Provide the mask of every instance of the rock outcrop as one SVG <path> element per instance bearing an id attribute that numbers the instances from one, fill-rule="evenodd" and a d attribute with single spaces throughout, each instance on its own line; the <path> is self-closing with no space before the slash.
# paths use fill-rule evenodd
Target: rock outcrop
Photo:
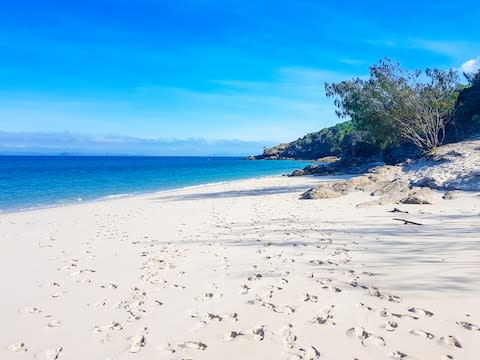
<path id="1" fill-rule="evenodd" d="M 325 128 L 317 132 L 310 133 L 301 138 L 286 144 L 282 144 L 269 148 L 264 149 L 263 154 L 255 157 L 257 159 L 275 160 L 280 159 L 290 159 L 315 160 L 327 157 L 326 161 L 333 161 L 332 157 L 349 155 L 350 156 L 369 156 L 377 150 L 372 148 L 365 143 L 363 133 L 355 130 L 352 122 L 348 121 L 328 128 Z"/>
<path id="2" fill-rule="evenodd" d="M 416 186 L 427 187 L 440 190 L 455 190 L 480 191 L 480 138 L 477 139 L 445 145 L 433 150 L 423 158 L 405 165 L 403 169 L 411 184 Z"/>
<path id="3" fill-rule="evenodd" d="M 404 204 L 432 205 L 434 202 L 434 195 L 431 189 L 423 187 L 424 188 L 415 189 L 411 192 L 404 198 L 399 201 Z"/>
<path id="4" fill-rule="evenodd" d="M 375 203 L 394 203 L 399 202 L 401 198 L 406 197 L 410 190 L 406 178 L 401 176 L 402 170 L 400 166 L 391 166 L 387 165 L 383 166 L 372 167 L 363 175 L 351 178 L 343 181 L 333 182 L 325 182 L 314 188 L 308 190 L 302 195 L 302 199 L 322 199 L 333 198 L 345 195 L 354 191 L 361 191 L 368 192 L 373 196 L 380 197 Z"/>
<path id="5" fill-rule="evenodd" d="M 341 192 L 336 191 L 332 189 L 330 189 L 326 187 L 316 187 L 306 191 L 306 192 L 301 195 L 302 199 L 327 199 L 336 198 L 342 196 Z"/>
<path id="6" fill-rule="evenodd" d="M 324 182 L 301 195 L 302 199 L 326 199 L 339 197 L 354 191 L 361 191 L 368 192 L 375 199 L 356 205 L 361 207 L 375 205 L 396 204 L 400 203 L 428 205 L 433 204 L 441 199 L 452 200 L 458 197 L 458 190 L 480 191 L 480 139 L 445 145 L 436 149 L 420 159 L 393 166 L 380 163 L 367 161 L 363 164 L 341 160 L 333 164 L 321 165 L 311 165 L 290 175 L 293 176 L 306 174 L 323 175 L 343 173 L 364 173 L 344 181 Z M 431 189 L 448 191 L 441 196 L 438 192 Z"/>

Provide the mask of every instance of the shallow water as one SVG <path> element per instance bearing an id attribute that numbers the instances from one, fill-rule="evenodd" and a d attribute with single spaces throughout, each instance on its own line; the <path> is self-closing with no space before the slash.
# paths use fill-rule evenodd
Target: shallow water
<path id="1" fill-rule="evenodd" d="M 237 157 L 134 157 L 112 156 L 108 157 L 98 156 L 0 156 L 0 211 L 7 211 L 49 206 L 55 206 L 110 197 L 123 196 L 211 183 L 287 173 L 307 165 L 308 163 L 290 160 L 274 161 L 250 161 Z"/>

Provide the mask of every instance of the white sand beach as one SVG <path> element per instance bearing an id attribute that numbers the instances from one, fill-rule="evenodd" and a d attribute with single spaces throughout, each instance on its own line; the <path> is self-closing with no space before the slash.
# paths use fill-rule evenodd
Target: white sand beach
<path id="1" fill-rule="evenodd" d="M 0 304 L 0 359 L 362 359 L 480 359 L 480 197 L 475 192 L 461 192 L 454 200 L 441 200 L 433 205 L 394 205 L 405 213 L 391 213 L 393 205 L 362 207 L 355 206 L 372 198 L 367 192 L 354 192 L 339 198 L 320 200 L 299 200 L 300 194 L 323 179 L 319 177 L 269 177 L 83 204 L 0 215 L 0 277 L 2 289 Z M 410 220 L 423 225 L 407 225 L 393 218 Z"/>

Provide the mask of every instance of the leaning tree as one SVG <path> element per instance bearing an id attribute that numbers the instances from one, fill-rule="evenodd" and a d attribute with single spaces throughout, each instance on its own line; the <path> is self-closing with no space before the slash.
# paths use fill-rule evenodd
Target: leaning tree
<path id="1" fill-rule="evenodd" d="M 459 83 L 457 72 L 450 70 L 446 71 L 435 69 L 409 71 L 403 68 L 397 63 L 385 58 L 377 64 L 370 67 L 370 79 L 362 79 L 358 78 L 337 83 L 325 84 L 327 96 L 334 98 L 337 114 L 341 117 L 350 117 L 359 129 L 367 131 L 373 142 L 383 148 L 397 143 L 402 139 L 413 143 L 421 149 L 426 151 L 436 147 L 442 143 L 445 137 L 445 126 L 451 120 L 456 99 L 458 95 Z"/>

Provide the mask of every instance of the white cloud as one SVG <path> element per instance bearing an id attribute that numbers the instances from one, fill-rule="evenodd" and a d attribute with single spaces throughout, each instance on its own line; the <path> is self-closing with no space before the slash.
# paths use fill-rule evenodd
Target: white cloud
<path id="1" fill-rule="evenodd" d="M 421 39 L 417 39 L 410 42 L 410 47 L 427 51 L 439 54 L 450 57 L 454 57 L 461 56 L 471 46 L 468 43 L 459 41 L 430 40 Z"/>
<path id="2" fill-rule="evenodd" d="M 252 147 L 262 144 L 286 142 L 341 121 L 335 114 L 333 100 L 325 97 L 324 82 L 335 82 L 363 74 L 347 73 L 315 68 L 290 66 L 276 69 L 267 80 L 255 81 L 248 79 L 229 78 L 212 80 L 207 88 L 170 87 L 153 84 L 143 85 L 119 96 L 115 95 L 100 94 L 94 98 L 84 95 L 80 97 L 69 96 L 45 95 L 35 93 L 19 94 L 0 94 L 0 130 L 12 132 L 61 132 L 66 130 L 75 134 L 89 133 L 104 134 L 125 134 L 142 139 L 160 137 L 180 139 L 190 136 L 206 139 L 227 139 L 234 138 L 253 143 Z M 115 147 L 115 151 L 142 153 L 147 152 L 145 148 L 120 147 L 118 137 L 94 141 L 96 146 L 109 151 Z M 65 145 L 71 151 L 83 151 L 86 147 L 75 149 Z M 163 148 L 158 147 L 157 153 L 164 154 Z M 2 139 L 0 135 L 0 150 L 2 150 Z"/>
<path id="3" fill-rule="evenodd" d="M 472 59 L 469 60 L 463 63 L 460 67 L 460 71 L 464 73 L 473 73 L 478 71 L 479 69 L 480 71 L 480 55 L 479 57 Z"/>
<path id="4" fill-rule="evenodd" d="M 169 139 L 149 139 L 117 135 L 83 134 L 64 132 L 10 132 L 0 131 L 0 154 L 65 154 L 110 155 L 117 154 L 140 155 L 158 155 L 179 156 L 195 154 L 201 156 L 226 155 L 242 156 L 261 153 L 264 146 L 273 146 L 275 142 L 268 142 L 244 141 L 235 139 L 217 140 L 212 140 L 201 138 Z"/>

